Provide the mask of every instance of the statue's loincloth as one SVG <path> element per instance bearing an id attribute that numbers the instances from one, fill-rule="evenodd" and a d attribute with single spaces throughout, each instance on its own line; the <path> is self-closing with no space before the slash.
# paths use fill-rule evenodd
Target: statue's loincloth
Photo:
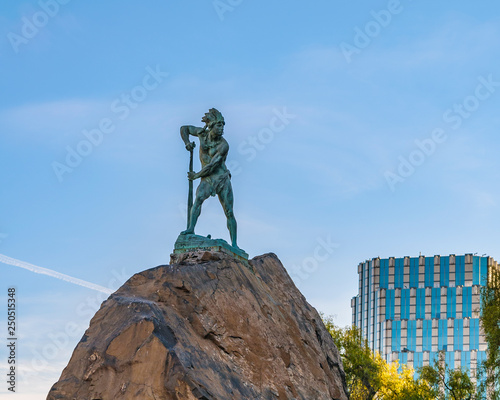
<path id="1" fill-rule="evenodd" d="M 210 195 L 213 196 L 220 193 L 230 181 L 231 175 L 229 170 L 226 170 L 223 174 L 216 176 L 211 176 L 203 178 L 203 180 L 208 187 L 210 191 Z"/>

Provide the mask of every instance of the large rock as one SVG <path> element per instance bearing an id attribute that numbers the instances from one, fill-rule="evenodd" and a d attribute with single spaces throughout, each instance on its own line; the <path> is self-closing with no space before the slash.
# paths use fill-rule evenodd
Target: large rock
<path id="1" fill-rule="evenodd" d="M 317 400 L 348 399 L 343 370 L 338 352 L 317 311 L 307 303 L 274 254 L 259 255 L 248 263 L 237 261 L 224 253 L 199 252 L 185 254 L 178 263 L 155 268 L 136 274 L 106 300 L 91 321 L 90 326 L 75 350 L 59 381 L 52 388 L 47 399 L 90 400 L 154 399 L 159 400 L 207 400 L 292 399 Z"/>

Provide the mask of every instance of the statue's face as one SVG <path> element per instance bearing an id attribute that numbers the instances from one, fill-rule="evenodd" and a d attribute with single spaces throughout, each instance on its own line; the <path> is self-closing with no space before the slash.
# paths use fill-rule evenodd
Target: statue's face
<path id="1" fill-rule="evenodd" d="M 224 121 L 219 121 L 213 125 L 212 130 L 213 134 L 217 136 L 222 136 L 223 134 L 224 127 L 225 123 Z"/>

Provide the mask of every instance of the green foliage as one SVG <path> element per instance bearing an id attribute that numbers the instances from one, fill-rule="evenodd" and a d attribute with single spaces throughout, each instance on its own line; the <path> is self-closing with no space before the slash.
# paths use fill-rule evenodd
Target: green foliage
<path id="1" fill-rule="evenodd" d="M 381 364 L 381 371 L 380 380 L 382 384 L 375 398 L 382 400 L 431 400 L 435 398 L 434 393 L 425 380 L 419 378 L 415 378 L 415 371 L 405 365 L 400 367 L 399 362 L 388 363 L 377 354 L 376 357 Z"/>
<path id="2" fill-rule="evenodd" d="M 421 379 L 427 382 L 432 392 L 433 398 L 440 400 L 471 400 L 480 399 L 476 389 L 475 383 L 471 380 L 467 371 L 460 369 L 454 369 L 449 367 L 444 360 L 445 356 L 445 352 L 440 352 L 438 358 L 433 365 L 425 366 L 418 370 Z"/>
<path id="3" fill-rule="evenodd" d="M 323 318 L 326 327 L 330 333 L 341 355 L 351 400 L 478 400 L 486 398 L 479 394 L 475 384 L 470 378 L 468 372 L 460 369 L 456 370 L 445 363 L 445 353 L 441 352 L 438 359 L 433 364 L 419 369 L 417 376 L 413 369 L 404 365 L 400 366 L 398 362 L 388 363 L 378 354 L 373 354 L 370 349 L 366 340 L 362 339 L 360 330 L 354 326 L 343 328 L 336 327 L 331 318 Z"/>
<path id="4" fill-rule="evenodd" d="M 356 326 L 343 328 L 336 327 L 333 323 L 331 317 L 324 320 L 326 327 L 330 333 L 340 353 L 342 360 L 346 377 L 347 386 L 350 394 L 351 400 L 372 400 L 381 386 L 380 377 L 380 366 L 376 361 L 366 341 L 362 340 L 360 331 Z"/>
<path id="5" fill-rule="evenodd" d="M 405 366 L 400 367 L 397 362 L 389 364 L 378 354 L 373 354 L 369 348 L 367 341 L 362 339 L 360 330 L 356 326 L 343 328 L 336 327 L 331 318 L 325 318 L 324 322 L 340 352 L 346 375 L 346 379 L 351 398 L 351 400 L 396 400 L 400 399 L 413 400 L 500 400 L 500 270 L 494 270 L 490 272 L 487 286 L 481 289 L 481 323 L 488 348 L 486 361 L 478 367 L 478 386 L 469 376 L 468 371 L 453 368 L 444 362 L 444 352 L 440 352 L 438 359 L 431 365 L 419 368 L 417 379 L 412 369 Z"/>
<path id="6" fill-rule="evenodd" d="M 500 400 L 500 271 L 493 269 L 490 273 L 487 286 L 483 287 L 481 291 L 481 315 L 480 319 L 488 348 L 486 361 L 480 367 L 480 374 L 479 376 L 481 393 L 488 393 L 488 399 L 495 400 Z"/>
<path id="7" fill-rule="evenodd" d="M 360 331 L 356 326 L 342 328 L 336 327 L 331 318 L 324 318 L 324 322 L 334 341 L 341 355 L 351 400 L 398 400 L 402 399 L 413 400 L 433 400 L 432 392 L 428 384 L 421 379 L 414 379 L 414 370 L 405 366 L 400 367 L 397 362 L 389 364 L 378 354 L 373 354 L 368 345 L 367 341 L 362 339 Z"/>

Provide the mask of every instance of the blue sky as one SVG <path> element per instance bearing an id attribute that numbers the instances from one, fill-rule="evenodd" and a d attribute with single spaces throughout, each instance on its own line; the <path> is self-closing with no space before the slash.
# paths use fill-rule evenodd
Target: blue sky
<path id="1" fill-rule="evenodd" d="M 284 2 L 256 0 L 120 1 L 93 2 L 44 0 L 11 2 L 0 5 L 0 143 L 1 185 L 0 254 L 113 289 L 136 272 L 167 263 L 178 233 L 184 229 L 188 157 L 178 132 L 182 124 L 198 124 L 208 108 L 217 107 L 226 118 L 225 136 L 231 146 L 228 161 L 233 177 L 240 246 L 253 257 L 271 251 L 278 255 L 310 303 L 342 325 L 350 324 L 350 298 L 357 293 L 357 263 L 375 257 L 477 253 L 499 258 L 498 161 L 500 88 L 500 6 L 495 1 L 445 3 L 426 0 Z M 27 400 L 42 398 L 58 377 L 104 296 L 97 291 L 1 263 L 3 302 L 9 287 L 17 287 L 19 309 L 21 392 Z M 196 233 L 229 239 L 220 205 L 213 197 L 205 204 Z M 71 159 L 70 153 L 79 151 L 85 156 Z M 0 362 L 2 375 L 7 363 Z"/>

